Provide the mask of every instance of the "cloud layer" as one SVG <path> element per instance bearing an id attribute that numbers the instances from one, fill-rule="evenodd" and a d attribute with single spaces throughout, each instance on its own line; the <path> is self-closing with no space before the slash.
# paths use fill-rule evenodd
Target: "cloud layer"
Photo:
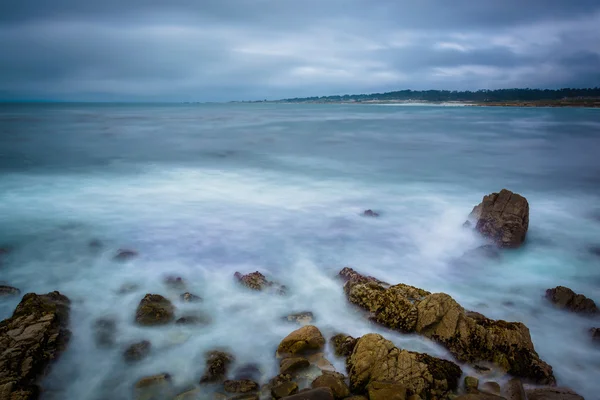
<path id="1" fill-rule="evenodd" d="M 302 2 L 287 0 L 178 0 L 167 2 L 155 0 L 84 2 L 77 0 L 58 0 L 51 2 L 39 0 L 27 2 L 1 2 L 0 7 L 0 99 L 118 100 L 171 101 L 224 101 L 386 91 L 401 89 L 477 89 L 482 88 L 600 86 L 600 3 L 594 0 L 465 1 L 428 0 L 405 2 L 386 0 L 306 0 Z"/>

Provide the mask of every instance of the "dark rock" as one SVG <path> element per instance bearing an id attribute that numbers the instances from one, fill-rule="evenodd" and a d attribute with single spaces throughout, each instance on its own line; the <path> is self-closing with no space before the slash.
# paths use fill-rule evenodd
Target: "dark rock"
<path id="1" fill-rule="evenodd" d="M 524 391 L 526 392 L 527 400 L 584 400 L 584 398 L 569 388 L 551 387 L 545 388 L 531 389 Z"/>
<path id="2" fill-rule="evenodd" d="M 366 397 L 361 395 L 354 395 L 349 397 L 343 400 L 370 400 Z"/>
<path id="3" fill-rule="evenodd" d="M 344 267 L 338 274 L 338 275 L 342 280 L 344 282 L 352 281 L 356 282 L 365 283 L 372 282 L 384 286 L 388 286 L 390 285 L 371 276 L 367 276 L 363 275 L 348 267 Z"/>
<path id="4" fill-rule="evenodd" d="M 541 384 L 551 384 L 555 382 L 551 367 L 540 359 L 534 348 L 528 328 L 522 323 L 488 319 L 479 314 L 469 314 L 449 295 L 442 293 L 431 293 L 408 285 L 400 284 L 387 288 L 371 280 L 353 279 L 346 282 L 344 289 L 349 301 L 371 312 L 375 321 L 389 328 L 408 333 L 418 333 L 443 345 L 460 361 L 472 363 L 480 361 L 493 362 L 514 376 L 526 378 Z"/>
<path id="5" fill-rule="evenodd" d="M 600 328 L 591 328 L 590 331 L 591 336 L 593 340 L 600 343 Z"/>
<path id="6" fill-rule="evenodd" d="M 201 390 L 198 388 L 194 388 L 185 391 L 177 395 L 173 400 L 197 400 L 199 399 L 201 394 Z"/>
<path id="7" fill-rule="evenodd" d="M 456 390 L 462 373 L 460 367 L 453 363 L 424 354 L 402 350 L 395 347 L 393 343 L 378 334 L 367 334 L 358 339 L 356 346 L 352 354 L 347 360 L 347 367 L 349 374 L 351 391 L 357 393 L 364 393 L 373 383 L 389 383 L 400 384 L 413 394 L 416 394 L 426 399 L 437 398 L 444 398 L 451 392 Z"/>
<path id="8" fill-rule="evenodd" d="M 479 384 L 479 379 L 475 377 L 470 376 L 466 376 L 464 380 L 464 384 L 466 392 L 469 393 L 473 393 L 477 392 Z"/>
<path id="9" fill-rule="evenodd" d="M 139 289 L 139 285 L 130 283 L 126 284 L 123 284 L 119 289 L 117 292 L 119 294 L 127 294 L 132 293 L 138 290 Z"/>
<path id="10" fill-rule="evenodd" d="M 235 273 L 234 276 L 242 285 L 250 289 L 257 291 L 273 290 L 277 293 L 282 295 L 286 293 L 287 288 L 284 286 L 272 281 L 267 280 L 267 279 L 264 275 L 257 271 L 255 272 L 244 275 L 238 272 Z"/>
<path id="11" fill-rule="evenodd" d="M 528 228 L 529 222 L 529 205 L 527 199 L 506 189 L 502 189 L 499 193 L 493 193 L 483 197 L 483 201 L 479 205 L 475 206 L 468 219 L 473 222 L 477 231 L 494 242 L 498 247 L 507 248 L 517 248 L 524 242 Z"/>
<path id="12" fill-rule="evenodd" d="M 334 349 L 334 355 L 341 357 L 345 357 L 349 356 L 352 352 L 356 344 L 357 339 L 356 339 L 351 336 L 344 334 L 338 334 L 330 338 L 330 341 Z"/>
<path id="13" fill-rule="evenodd" d="M 323 349 L 325 344 L 325 340 L 318 328 L 312 325 L 308 325 L 294 331 L 284 338 L 279 345 L 277 352 L 279 356 L 292 355 L 303 355 L 313 353 Z"/>
<path id="14" fill-rule="evenodd" d="M 310 363 L 306 358 L 300 357 L 292 357 L 288 358 L 285 358 L 280 361 L 280 368 L 279 373 L 294 376 L 297 372 L 309 367 Z"/>
<path id="15" fill-rule="evenodd" d="M 176 320 L 176 324 L 187 325 L 208 325 L 210 324 L 212 320 L 210 316 L 203 314 L 198 314 L 194 315 L 190 315 L 184 316 Z"/>
<path id="16" fill-rule="evenodd" d="M 114 260 L 119 261 L 127 261 L 132 259 L 138 256 L 138 254 L 136 251 L 132 250 L 123 249 L 119 249 L 114 257 Z"/>
<path id="17" fill-rule="evenodd" d="M 362 215 L 366 217 L 379 217 L 379 213 L 376 212 L 370 209 L 366 210 L 365 210 Z"/>
<path id="18" fill-rule="evenodd" d="M 11 317 L 0 322 L 0 398 L 9 400 L 32 400 L 37 399 L 41 391 L 38 382 L 41 377 L 47 373 L 51 365 L 65 349 L 69 341 L 71 334 L 67 327 L 69 323 L 70 302 L 67 297 L 56 291 L 43 295 L 29 293 L 24 296 Z"/>
<path id="19" fill-rule="evenodd" d="M 242 380 L 226 380 L 224 383 L 224 391 L 231 393 L 248 393 L 257 391 L 259 389 L 259 385 L 255 382 L 251 380 L 244 379 Z"/>
<path id="20" fill-rule="evenodd" d="M 227 374 L 229 367 L 234 360 L 234 356 L 226 352 L 214 350 L 206 354 L 207 359 L 205 371 L 200 380 L 200 384 L 207 383 L 211 383 L 220 382 L 224 380 Z"/>
<path id="21" fill-rule="evenodd" d="M 462 395 L 455 398 L 455 400 L 507 400 L 503 397 L 501 397 L 493 394 L 478 392 L 476 393 L 471 393 Z"/>
<path id="22" fill-rule="evenodd" d="M 512 378 L 506 385 L 504 389 L 504 393 L 507 400 L 527 400 L 526 394 L 521 380 L 517 378 Z"/>
<path id="23" fill-rule="evenodd" d="M 180 297 L 181 301 L 186 302 L 192 303 L 197 302 L 202 302 L 203 300 L 203 298 L 199 296 L 193 294 L 189 292 L 186 292 L 180 295 Z"/>
<path id="24" fill-rule="evenodd" d="M 233 375 L 236 380 L 252 380 L 257 382 L 261 381 L 262 373 L 260 366 L 257 364 L 249 363 L 251 364 L 246 364 L 239 367 L 234 371 Z"/>
<path id="25" fill-rule="evenodd" d="M 382 382 L 374 381 L 368 385 L 367 390 L 368 390 L 369 400 L 405 400 L 407 391 L 406 387 L 402 384 L 389 382 Z"/>
<path id="26" fill-rule="evenodd" d="M 185 281 L 182 277 L 178 276 L 166 276 L 164 279 L 164 283 L 168 286 L 174 289 L 185 289 L 186 285 Z"/>
<path id="27" fill-rule="evenodd" d="M 110 347 L 114 346 L 116 342 L 117 324 L 115 320 L 111 318 L 101 318 L 97 320 L 93 324 L 95 342 L 98 347 Z"/>
<path id="28" fill-rule="evenodd" d="M 0 297 L 18 296 L 21 292 L 19 289 L 11 286 L 4 285 L 0 285 Z"/>
<path id="29" fill-rule="evenodd" d="M 489 393 L 493 394 L 500 395 L 501 391 L 501 389 L 500 385 L 496 382 L 492 381 L 488 381 L 488 382 L 483 383 L 480 388 L 481 393 L 482 392 Z"/>
<path id="30" fill-rule="evenodd" d="M 317 388 L 315 389 L 311 389 L 303 391 L 297 394 L 282 398 L 285 400 L 335 400 L 331 389 L 327 388 Z"/>
<path id="31" fill-rule="evenodd" d="M 7 255 L 11 252 L 11 249 L 8 247 L 0 247 L 0 257 Z"/>
<path id="32" fill-rule="evenodd" d="M 577 294 L 567 287 L 557 286 L 558 287 L 546 290 L 546 298 L 559 308 L 568 310 L 576 313 L 589 314 L 594 314 L 598 312 L 595 302 L 581 294 Z"/>
<path id="33" fill-rule="evenodd" d="M 135 385 L 135 397 L 139 400 L 163 400 L 169 398 L 173 395 L 174 388 L 173 388 L 171 376 L 167 372 L 155 375 L 141 378 Z"/>
<path id="34" fill-rule="evenodd" d="M 313 313 L 309 311 L 304 311 L 306 312 L 302 312 L 291 314 L 287 316 L 282 317 L 282 319 L 289 322 L 293 322 L 297 323 L 301 325 L 306 325 L 311 323 L 314 319 Z"/>
<path id="35" fill-rule="evenodd" d="M 245 394 L 241 394 L 227 398 L 227 400 L 260 400 L 260 398 L 258 394 L 254 393 L 249 393 Z"/>
<path id="36" fill-rule="evenodd" d="M 145 326 L 164 325 L 174 321 L 174 313 L 175 309 L 169 300 L 160 295 L 152 294 L 147 294 L 141 301 L 137 309 L 135 319 L 138 324 Z"/>
<path id="37" fill-rule="evenodd" d="M 286 382 L 282 382 L 277 385 L 272 387 L 271 394 L 274 399 L 281 399 L 294 394 L 298 392 L 298 385 L 294 382 L 288 381 Z"/>
<path id="38" fill-rule="evenodd" d="M 332 392 L 335 399 L 343 399 L 350 396 L 350 390 L 345 382 L 345 378 L 342 374 L 336 373 L 331 373 L 325 372 L 314 380 L 311 385 L 312 389 L 323 387 L 331 389 Z"/>
<path id="39" fill-rule="evenodd" d="M 124 351 L 123 355 L 126 362 L 135 362 L 140 361 L 145 358 L 150 354 L 151 348 L 151 343 L 146 340 L 140 342 L 132 344 Z"/>

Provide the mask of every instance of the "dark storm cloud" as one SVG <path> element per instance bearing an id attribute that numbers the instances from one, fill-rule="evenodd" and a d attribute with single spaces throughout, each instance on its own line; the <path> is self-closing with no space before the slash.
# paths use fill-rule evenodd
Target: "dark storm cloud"
<path id="1" fill-rule="evenodd" d="M 316 1 L 262 0 L 219 0 L 171 1 L 143 0 L 89 2 L 69 0 L 48 2 L 39 0 L 26 2 L 0 2 L 0 94 L 5 98 L 50 98 L 80 100 L 208 100 L 254 99 L 425 88 L 467 89 L 525 86 L 532 87 L 599 86 L 600 28 L 600 4 L 596 1 L 531 0 L 527 1 L 465 1 L 425 0 L 416 2 L 345 0 Z"/>

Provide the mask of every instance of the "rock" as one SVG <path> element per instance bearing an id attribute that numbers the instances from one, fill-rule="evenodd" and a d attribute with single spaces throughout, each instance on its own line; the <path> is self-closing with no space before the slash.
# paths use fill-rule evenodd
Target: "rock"
<path id="1" fill-rule="evenodd" d="M 326 373 L 316 378 L 311 384 L 312 389 L 323 387 L 331 389 L 332 392 L 335 399 L 343 399 L 350 396 L 350 390 L 345 382 L 345 378 L 342 374 L 336 373 Z"/>
<path id="2" fill-rule="evenodd" d="M 173 321 L 175 309 L 171 302 L 167 299 L 160 295 L 154 294 L 147 294 L 141 301 L 137 309 L 135 319 L 138 324 L 145 326 L 164 325 Z"/>
<path id="3" fill-rule="evenodd" d="M 116 261 L 127 261 L 137 257 L 138 253 L 137 252 L 133 250 L 123 249 L 119 249 L 114 257 L 115 262 Z"/>
<path id="4" fill-rule="evenodd" d="M 312 325 L 308 325 L 294 331 L 284 338 L 279 345 L 277 352 L 279 356 L 292 355 L 300 355 L 307 354 L 318 351 L 323 349 L 325 344 L 325 340 L 318 328 Z"/>
<path id="5" fill-rule="evenodd" d="M 117 292 L 119 294 L 127 294 L 132 293 L 138 290 L 139 289 L 139 285 L 135 284 L 123 284 L 119 289 Z"/>
<path id="6" fill-rule="evenodd" d="M 289 396 L 282 398 L 285 400 L 334 400 L 334 396 L 330 388 L 317 388 L 303 391 L 297 394 Z"/>
<path id="7" fill-rule="evenodd" d="M 185 281 L 182 277 L 178 276 L 166 276 L 164 279 L 164 284 L 174 289 L 185 289 L 186 285 Z"/>
<path id="8" fill-rule="evenodd" d="M 408 394 L 415 394 L 427 399 L 434 397 L 441 398 L 458 387 L 458 382 L 462 374 L 460 367 L 449 361 L 436 358 L 423 354 L 398 349 L 388 340 L 377 334 L 367 334 L 358 339 L 356 346 L 352 354 L 347 360 L 347 367 L 349 374 L 351 391 L 357 393 L 365 392 L 372 383 L 376 382 L 393 383 L 402 385 L 408 390 Z"/>
<path id="9" fill-rule="evenodd" d="M 259 389 L 259 385 L 255 382 L 247 379 L 241 380 L 226 380 L 224 383 L 224 391 L 231 393 L 248 393 L 256 391 Z"/>
<path id="10" fill-rule="evenodd" d="M 192 389 L 188 390 L 177 395 L 173 400 L 195 400 L 199 399 L 201 394 L 201 390 L 197 388 Z"/>
<path id="11" fill-rule="evenodd" d="M 349 356 L 352 352 L 356 344 L 356 339 L 351 336 L 344 334 L 338 334 L 330 338 L 330 341 L 334 349 L 334 355 L 341 357 L 345 357 Z"/>
<path id="12" fill-rule="evenodd" d="M 471 250 L 466 252 L 461 256 L 461 260 L 469 262 L 476 261 L 483 259 L 494 259 L 496 260 L 501 258 L 501 254 L 497 247 L 493 245 L 484 245 Z"/>
<path id="13" fill-rule="evenodd" d="M 524 391 L 526 392 L 527 400 L 584 400 L 584 398 L 569 388 L 551 387 L 547 387 L 545 388 L 531 389 Z"/>
<path id="14" fill-rule="evenodd" d="M 600 328 L 591 328 L 590 331 L 591 336 L 594 341 L 600 342 Z"/>
<path id="15" fill-rule="evenodd" d="M 418 333 L 433 340 L 446 347 L 459 361 L 471 363 L 482 361 L 488 361 L 494 363 L 513 376 L 526 378 L 540 384 L 551 384 L 555 382 L 551 367 L 540 359 L 534 348 L 528 328 L 522 323 L 489 319 L 480 314 L 467 312 L 449 295 L 442 293 L 431 293 L 408 285 L 400 284 L 388 288 L 371 280 L 359 279 L 350 279 L 343 288 L 349 301 L 371 312 L 373 320 L 387 327 L 406 333 Z"/>
<path id="16" fill-rule="evenodd" d="M 180 295 L 180 297 L 181 301 L 186 302 L 192 303 L 197 302 L 202 302 L 203 300 L 203 298 L 189 292 L 186 292 Z"/>
<path id="17" fill-rule="evenodd" d="M 274 399 L 280 399 L 294 394 L 298 392 L 298 386 L 295 382 L 287 381 L 272 387 L 271 394 Z"/>
<path id="18" fill-rule="evenodd" d="M 24 295 L 21 301 L 14 311 L 11 317 L 0 322 L 0 399 L 29 400 L 37 399 L 41 390 L 38 384 L 39 379 L 48 372 L 51 365 L 67 347 L 71 334 L 68 328 L 70 309 L 70 302 L 67 297 L 56 291 L 43 295 L 39 295 L 31 293 Z"/>
<path id="19" fill-rule="evenodd" d="M 505 398 L 493 394 L 477 392 L 478 393 L 472 393 L 459 396 L 454 399 L 456 400 L 505 400 Z"/>
<path id="20" fill-rule="evenodd" d="M 475 229 L 483 235 L 493 241 L 498 247 L 505 248 L 517 248 L 524 242 L 528 228 L 529 222 L 529 205 L 527 199 L 506 189 L 502 189 L 499 193 L 493 193 L 484 197 L 481 203 L 473 208 L 469 218 L 475 225 Z"/>
<path id="21" fill-rule="evenodd" d="M 371 276 L 366 276 L 362 275 L 351 268 L 345 267 L 337 274 L 342 280 L 343 282 L 347 282 L 351 280 L 357 282 L 365 283 L 369 282 L 373 282 L 380 285 L 385 286 L 390 286 L 388 284 L 375 278 Z"/>
<path id="22" fill-rule="evenodd" d="M 234 371 L 233 375 L 236 380 L 243 380 L 243 379 L 256 381 L 257 382 L 261 381 L 262 373 L 261 369 L 259 365 L 250 363 L 251 364 L 246 364 L 239 367 Z"/>
<path id="23" fill-rule="evenodd" d="M 209 325 L 212 321 L 211 317 L 205 314 L 197 314 L 195 315 L 191 315 L 183 316 L 180 318 L 176 320 L 176 324 L 187 325 Z"/>
<path id="24" fill-rule="evenodd" d="M 343 400 L 370 400 L 366 397 L 361 395 L 354 395 L 349 397 Z"/>
<path id="25" fill-rule="evenodd" d="M 464 383 L 465 389 L 467 393 L 476 393 L 479 385 L 479 379 L 471 376 L 466 376 L 464 380 Z"/>
<path id="26" fill-rule="evenodd" d="M 135 362 L 140 361 L 145 358 L 150 354 L 151 348 L 151 344 L 148 340 L 143 340 L 143 341 L 135 343 L 131 345 L 124 351 L 123 355 L 126 362 Z"/>
<path id="27" fill-rule="evenodd" d="M 244 275 L 238 272 L 235 273 L 234 276 L 242 285 L 250 289 L 257 291 L 263 291 L 269 289 L 273 290 L 279 294 L 285 294 L 286 290 L 286 287 L 275 282 L 267 280 L 265 276 L 258 271 Z"/>
<path id="28" fill-rule="evenodd" d="M 101 318 L 97 320 L 93 324 L 95 342 L 98 347 L 112 347 L 116 342 L 117 325 L 115 320 L 111 318 Z"/>
<path id="29" fill-rule="evenodd" d="M 97 239 L 92 239 L 88 244 L 88 246 L 92 249 L 96 250 L 100 249 L 103 245 L 101 241 Z"/>
<path id="30" fill-rule="evenodd" d="M 366 217 L 379 217 L 379 213 L 376 212 L 370 209 L 366 210 L 365 210 L 362 215 Z"/>
<path id="31" fill-rule="evenodd" d="M 141 378 L 135 385 L 135 400 L 163 400 L 170 397 L 173 391 L 171 377 L 167 372 L 155 375 Z"/>
<path id="32" fill-rule="evenodd" d="M 326 358 L 324 352 L 322 352 L 311 354 L 306 356 L 311 365 L 316 366 L 319 370 L 324 371 L 334 372 L 335 368 L 331 362 Z"/>
<path id="33" fill-rule="evenodd" d="M 500 385 L 496 382 L 492 381 L 488 381 L 481 385 L 480 390 L 482 392 L 493 394 L 500 395 L 501 391 L 501 389 Z"/>
<path id="34" fill-rule="evenodd" d="M 307 325 L 311 323 L 313 321 L 314 317 L 312 312 L 308 311 L 303 311 L 305 312 L 302 312 L 291 314 L 287 316 L 282 317 L 283 320 L 297 323 L 301 325 Z"/>
<path id="35" fill-rule="evenodd" d="M 397 383 L 383 382 L 378 382 L 376 381 L 369 384 L 367 388 L 368 390 L 369 400 L 405 400 L 407 391 L 406 387 L 402 385 Z"/>
<path id="36" fill-rule="evenodd" d="M 297 372 L 310 366 L 310 362 L 306 358 L 300 357 L 293 357 L 289 358 L 285 358 L 280 361 L 280 368 L 279 373 L 284 374 L 295 375 Z"/>
<path id="37" fill-rule="evenodd" d="M 3 297 L 16 296 L 20 295 L 21 291 L 17 288 L 10 286 L 4 285 L 0 285 L 0 298 Z"/>
<path id="38" fill-rule="evenodd" d="M 206 354 L 207 359 L 205 371 L 200 380 L 200 384 L 207 383 L 211 383 L 220 382 L 224 380 L 227 374 L 229 367 L 234 360 L 234 356 L 226 352 L 214 350 Z"/>
<path id="39" fill-rule="evenodd" d="M 232 397 L 228 397 L 227 400 L 260 400 L 260 398 L 258 394 L 254 393 L 249 393 L 247 394 L 240 394 Z"/>
<path id="40" fill-rule="evenodd" d="M 504 394 L 507 400 L 527 400 L 526 394 L 521 381 L 517 378 L 513 378 L 507 383 L 504 390 Z"/>
<path id="41" fill-rule="evenodd" d="M 598 309 L 594 301 L 581 294 L 577 294 L 567 287 L 557 286 L 558 287 L 546 290 L 546 298 L 556 306 L 559 308 L 568 310 L 576 313 L 587 314 L 594 314 L 598 312 Z"/>

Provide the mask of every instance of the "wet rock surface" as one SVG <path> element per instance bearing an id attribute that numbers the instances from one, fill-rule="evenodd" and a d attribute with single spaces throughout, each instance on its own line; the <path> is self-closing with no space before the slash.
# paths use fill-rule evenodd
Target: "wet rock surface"
<path id="1" fill-rule="evenodd" d="M 298 392 L 298 387 L 297 383 L 290 381 L 284 381 L 272 386 L 271 390 L 271 394 L 274 399 L 280 399 L 294 394 Z"/>
<path id="2" fill-rule="evenodd" d="M 226 380 L 223 385 L 226 392 L 231 393 L 248 393 L 256 391 L 259 389 L 258 383 L 248 379 L 244 379 L 240 380 Z"/>
<path id="3" fill-rule="evenodd" d="M 117 322 L 113 318 L 105 317 L 106 318 L 101 318 L 95 321 L 93 325 L 94 335 L 95 342 L 98 347 L 110 347 L 114 346 L 116 342 L 117 326 Z"/>
<path id="4" fill-rule="evenodd" d="M 352 352 L 356 344 L 357 339 L 356 339 L 351 336 L 341 333 L 334 336 L 330 338 L 330 342 L 334 350 L 334 355 L 341 357 L 345 357 L 349 356 Z"/>
<path id="5" fill-rule="evenodd" d="M 212 320 L 210 316 L 206 314 L 194 314 L 190 315 L 186 315 L 181 317 L 176 320 L 176 324 L 183 325 L 201 325 L 205 326 L 211 324 Z"/>
<path id="6" fill-rule="evenodd" d="M 146 340 L 141 341 L 131 345 L 124 351 L 123 356 L 126 362 L 132 363 L 140 361 L 147 357 L 150 353 L 151 349 L 151 343 Z"/>
<path id="7" fill-rule="evenodd" d="M 180 295 L 180 297 L 181 301 L 191 303 L 203 302 L 203 298 L 189 292 L 186 292 Z"/>
<path id="8" fill-rule="evenodd" d="M 407 390 L 405 386 L 397 383 L 387 382 L 372 382 L 367 386 L 369 400 L 405 400 L 407 396 L 406 397 Z"/>
<path id="9" fill-rule="evenodd" d="M 333 372 L 325 372 L 320 376 L 315 379 L 311 384 L 312 389 L 322 387 L 331 389 L 332 392 L 335 399 L 344 399 L 350 395 L 350 391 L 345 381 L 345 377 L 341 374 Z"/>
<path id="10" fill-rule="evenodd" d="M 252 290 L 258 291 L 262 291 L 271 290 L 277 293 L 282 295 L 286 293 L 286 287 L 275 282 L 268 280 L 261 272 L 256 271 L 251 273 L 243 275 L 239 272 L 235 272 L 234 276 L 240 284 Z"/>
<path id="11" fill-rule="evenodd" d="M 21 291 L 17 288 L 11 286 L 5 285 L 0 285 L 0 298 L 3 297 L 9 297 L 16 296 L 20 295 Z"/>
<path id="12" fill-rule="evenodd" d="M 594 301 L 581 294 L 578 294 L 569 288 L 562 286 L 558 286 L 547 290 L 545 297 L 558 308 L 564 309 L 575 313 L 588 314 L 594 314 L 598 313 L 598 309 Z"/>
<path id="13" fill-rule="evenodd" d="M 141 301 L 137 309 L 135 320 L 139 325 L 147 326 L 164 325 L 174 321 L 174 307 L 169 300 L 160 295 L 154 294 L 147 294 Z"/>
<path id="14" fill-rule="evenodd" d="M 215 350 L 206 354 L 206 365 L 204 373 L 200 380 L 200 383 L 209 383 L 222 382 L 226 376 L 230 366 L 234 360 L 234 356 L 224 351 Z"/>
<path id="15" fill-rule="evenodd" d="M 312 312 L 308 311 L 304 311 L 304 312 L 295 313 L 282 317 L 282 320 L 290 322 L 293 322 L 302 325 L 306 325 L 311 324 L 314 320 L 314 316 Z"/>
<path id="16" fill-rule="evenodd" d="M 317 388 L 313 389 L 302 391 L 294 395 L 289 396 L 284 398 L 284 400 L 335 400 L 332 391 L 328 388 Z"/>
<path id="17" fill-rule="evenodd" d="M 584 398 L 571 389 L 567 388 L 553 387 L 554 388 L 547 387 L 549 388 L 542 388 L 526 390 L 525 392 L 528 400 L 584 400 Z"/>
<path id="18" fill-rule="evenodd" d="M 68 298 L 58 292 L 52 292 L 44 295 L 39 295 L 31 293 L 25 295 L 11 317 L 0 323 L 0 399 L 21 400 L 30 400 L 37 399 L 40 392 L 38 381 L 48 370 L 49 366 L 54 362 L 65 349 L 69 341 L 71 333 L 68 328 L 70 309 L 70 302 Z"/>
<path id="19" fill-rule="evenodd" d="M 534 348 L 528 328 L 522 323 L 488 319 L 479 313 L 468 313 L 449 295 L 442 293 L 432 293 L 408 285 L 400 284 L 388 288 L 371 280 L 359 279 L 350 279 L 343 288 L 349 301 L 370 312 L 373 320 L 387 327 L 406 333 L 418 333 L 443 345 L 460 361 L 465 362 L 490 361 L 514 376 L 526 378 L 540 384 L 553 384 L 555 380 L 550 366 L 540 359 Z"/>
<path id="20" fill-rule="evenodd" d="M 291 357 L 289 358 L 285 358 L 280 361 L 280 365 L 279 374 L 285 374 L 293 376 L 298 372 L 309 367 L 310 363 L 306 358 L 300 357 Z"/>
<path id="21" fill-rule="evenodd" d="M 498 247 L 505 248 L 516 248 L 521 246 L 525 239 L 529 223 L 529 204 L 525 197 L 505 189 L 503 189 L 498 193 L 494 193 L 484 196 L 482 202 L 474 208 L 469 216 L 469 220 L 477 231 L 487 238 L 494 242 Z"/>
<path id="22" fill-rule="evenodd" d="M 134 395 L 136 400 L 163 400 L 168 398 L 173 395 L 174 390 L 170 374 L 166 373 L 161 373 L 156 375 L 148 376 L 142 378 L 134 385 Z"/>
<path id="23" fill-rule="evenodd" d="M 277 352 L 279 356 L 294 355 L 303 355 L 318 351 L 323 349 L 325 345 L 325 340 L 319 329 L 315 326 L 311 325 L 307 325 L 292 332 L 282 340 L 278 347 Z"/>

